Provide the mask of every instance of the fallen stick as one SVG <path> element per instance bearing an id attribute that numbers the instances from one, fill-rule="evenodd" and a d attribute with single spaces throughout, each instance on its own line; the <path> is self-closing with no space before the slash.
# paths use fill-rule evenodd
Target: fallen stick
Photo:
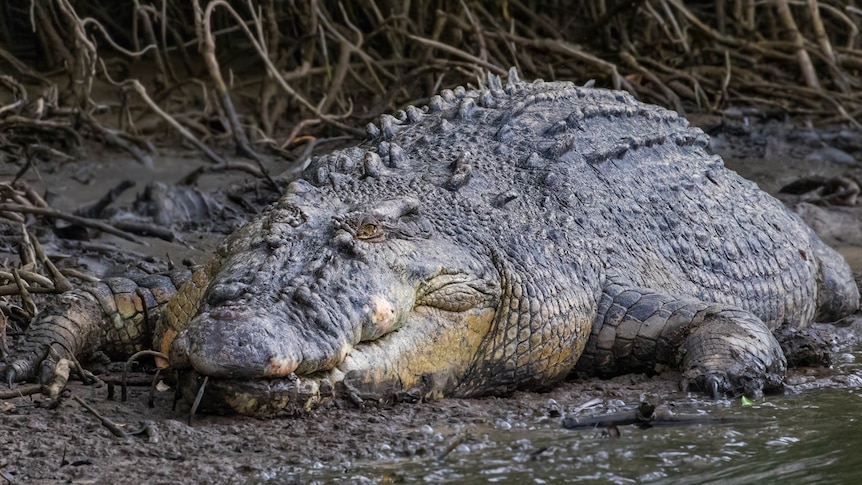
<path id="1" fill-rule="evenodd" d="M 634 409 L 613 413 L 575 417 L 570 416 L 563 419 L 563 426 L 567 429 L 580 429 L 634 424 L 645 425 L 650 425 L 655 416 L 654 412 L 655 406 L 645 403 L 641 403 L 641 405 Z"/>
<path id="2" fill-rule="evenodd" d="M 41 384 L 26 384 L 28 385 L 19 386 L 13 389 L 4 390 L 0 390 L 0 399 L 5 400 L 37 394 L 41 393 Z"/>
<path id="3" fill-rule="evenodd" d="M 14 204 L 9 204 L 5 203 L 0 205 L 0 211 L 24 213 L 56 218 L 65 220 L 88 227 L 94 228 L 130 241 L 146 246 L 146 242 L 139 239 L 128 233 L 102 222 L 84 218 L 52 209 Z"/>
<path id="4" fill-rule="evenodd" d="M 641 405 L 634 409 L 613 413 L 577 417 L 569 416 L 563 419 L 563 427 L 567 429 L 588 429 L 627 425 L 636 425 L 643 428 L 653 427 L 684 426 L 702 424 L 723 424 L 737 421 L 741 418 L 727 417 L 715 417 L 704 415 L 677 415 L 655 414 L 655 406 L 647 403 L 641 403 Z"/>
<path id="5" fill-rule="evenodd" d="M 116 424 L 108 418 L 103 416 L 91 406 L 76 395 L 71 396 L 74 400 L 99 419 L 102 425 L 106 427 L 109 431 L 117 437 L 126 438 L 130 435 L 123 430 Z"/>

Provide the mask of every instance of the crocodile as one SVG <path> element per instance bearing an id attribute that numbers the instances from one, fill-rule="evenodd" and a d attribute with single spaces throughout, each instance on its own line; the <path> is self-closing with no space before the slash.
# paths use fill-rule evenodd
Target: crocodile
<path id="1" fill-rule="evenodd" d="M 82 357 L 101 346 L 123 355 L 148 347 L 158 351 L 157 364 L 175 371 L 180 395 L 208 410 L 256 415 L 299 410 L 337 399 L 373 403 L 506 394 L 516 390 L 547 389 L 571 375 L 608 376 L 678 367 L 683 386 L 716 395 L 755 395 L 782 387 L 787 363 L 775 333 L 805 328 L 813 322 L 833 322 L 858 310 L 859 293 L 844 259 L 780 202 L 723 165 L 722 158 L 708 152 L 708 137 L 673 111 L 638 101 L 628 93 L 563 82 L 522 81 L 513 69 L 506 80 L 492 74 L 478 87 L 443 90 L 423 107 L 410 106 L 367 126 L 368 139 L 356 146 L 314 158 L 280 199 L 220 245 L 211 261 L 191 275 L 142 281 L 112 280 L 63 294 L 62 314 L 37 316 L 17 353 L 2 370 L 9 381 L 33 378 L 50 348 Z"/>

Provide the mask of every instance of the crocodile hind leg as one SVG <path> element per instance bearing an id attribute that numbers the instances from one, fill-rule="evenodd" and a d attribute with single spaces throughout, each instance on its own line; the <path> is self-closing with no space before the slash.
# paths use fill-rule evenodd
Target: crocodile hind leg
<path id="1" fill-rule="evenodd" d="M 781 389 L 786 368 L 785 358 L 777 341 L 764 322 L 749 311 L 722 304 L 709 304 L 693 298 L 675 298 L 647 289 L 612 285 L 604 291 L 596 320 L 584 352 L 575 368 L 576 373 L 606 377 L 634 372 L 654 372 L 659 364 L 678 367 L 682 374 L 682 385 L 685 390 L 690 386 L 702 389 L 717 397 L 723 394 L 759 396 L 763 390 Z"/>

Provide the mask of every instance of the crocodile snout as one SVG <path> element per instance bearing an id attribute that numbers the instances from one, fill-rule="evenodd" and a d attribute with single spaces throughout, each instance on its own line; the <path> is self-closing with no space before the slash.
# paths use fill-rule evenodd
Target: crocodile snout
<path id="1" fill-rule="evenodd" d="M 303 353 L 297 333 L 288 325 L 278 325 L 273 321 L 256 314 L 248 308 L 217 308 L 201 314 L 174 340 L 171 349 L 171 362 L 185 362 L 201 374 L 213 377 L 234 379 L 241 378 L 257 378 L 286 376 L 296 371 L 303 361 Z"/>
<path id="2" fill-rule="evenodd" d="M 394 301 L 386 295 L 376 294 L 359 298 L 352 304 L 339 307 L 322 308 L 305 286 L 299 286 L 292 296 L 291 310 L 278 314 L 265 314 L 245 305 L 217 307 L 202 312 L 191 321 L 189 326 L 177 336 L 170 349 L 171 361 L 176 368 L 191 367 L 201 374 L 217 378 L 246 379 L 282 377 L 294 374 L 305 375 L 331 369 L 340 364 L 358 342 L 375 340 L 400 328 L 404 323 L 402 306 L 409 306 L 409 302 Z"/>

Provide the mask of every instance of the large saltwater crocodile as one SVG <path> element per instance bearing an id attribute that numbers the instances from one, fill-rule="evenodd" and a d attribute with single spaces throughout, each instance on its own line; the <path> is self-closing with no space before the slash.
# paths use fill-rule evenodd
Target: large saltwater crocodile
<path id="1" fill-rule="evenodd" d="M 520 82 L 513 70 L 506 84 L 494 75 L 480 89 L 445 90 L 423 108 L 410 107 L 369 126 L 368 142 L 315 159 L 278 202 L 222 243 L 212 261 L 192 276 L 171 300 L 172 279 L 153 276 L 137 283 L 117 278 L 65 294 L 50 314 L 39 317 L 30 327 L 27 340 L 4 372 L 10 381 L 31 378 L 52 345 L 57 353 L 86 354 L 99 347 L 124 355 L 149 346 L 165 354 L 157 363 L 179 371 L 178 386 L 192 399 L 205 379 L 204 407 L 256 414 L 303 407 L 335 397 L 386 402 L 446 396 L 474 396 L 550 387 L 573 372 L 603 375 L 654 371 L 658 365 L 680 366 L 684 383 L 715 393 L 756 393 L 782 385 L 786 362 L 773 331 L 838 319 L 857 310 L 859 295 L 845 261 L 778 201 L 723 166 L 722 159 L 706 152 L 707 136 L 671 111 L 636 101 L 630 94 L 557 82 Z"/>

